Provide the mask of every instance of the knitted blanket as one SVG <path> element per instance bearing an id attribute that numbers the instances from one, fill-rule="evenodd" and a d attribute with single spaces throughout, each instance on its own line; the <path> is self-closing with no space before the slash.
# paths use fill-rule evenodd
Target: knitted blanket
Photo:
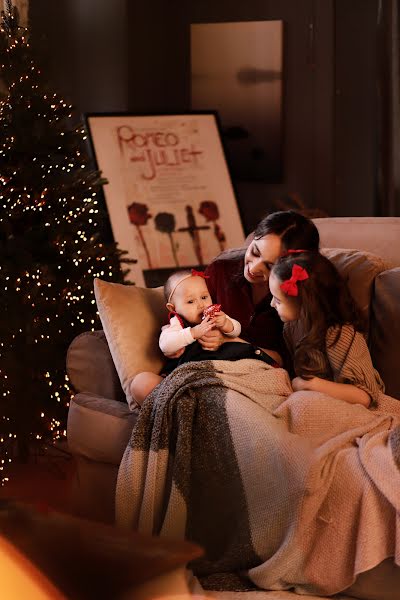
<path id="1" fill-rule="evenodd" d="M 145 401 L 122 460 L 117 481 L 116 516 L 118 525 L 168 537 L 189 539 L 204 547 L 204 557 L 190 565 L 205 587 L 230 590 L 238 584 L 238 574 L 245 574 L 255 586 L 265 589 L 294 589 L 300 593 L 333 594 L 350 586 L 358 574 L 393 556 L 399 565 L 400 448 L 400 402 L 382 395 L 377 411 L 346 403 L 316 392 L 293 392 L 286 371 L 250 359 L 235 361 L 206 361 L 184 364 L 167 377 Z"/>

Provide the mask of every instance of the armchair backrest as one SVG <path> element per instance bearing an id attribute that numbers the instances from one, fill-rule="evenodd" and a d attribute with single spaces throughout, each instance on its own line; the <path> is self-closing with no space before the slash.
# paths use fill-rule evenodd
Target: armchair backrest
<path id="1" fill-rule="evenodd" d="M 400 244 L 398 240 L 400 239 L 400 217 L 329 217 L 327 218 L 318 218 L 313 220 L 319 230 L 321 243 L 321 248 L 349 248 L 367 251 L 377 255 L 389 263 L 392 267 L 396 267 L 400 266 Z"/>

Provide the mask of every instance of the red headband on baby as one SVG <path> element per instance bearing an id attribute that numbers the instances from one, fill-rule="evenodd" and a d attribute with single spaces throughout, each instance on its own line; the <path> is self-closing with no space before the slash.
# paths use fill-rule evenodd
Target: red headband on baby
<path id="1" fill-rule="evenodd" d="M 297 281 L 301 281 L 305 280 L 309 278 L 307 271 L 299 265 L 294 264 L 292 268 L 292 274 L 290 278 L 285 281 L 281 283 L 280 287 L 287 295 L 292 296 L 298 296 L 298 290 Z"/>

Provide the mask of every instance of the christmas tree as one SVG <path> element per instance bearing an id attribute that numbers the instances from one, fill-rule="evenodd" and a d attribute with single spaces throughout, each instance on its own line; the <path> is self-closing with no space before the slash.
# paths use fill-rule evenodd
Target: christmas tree
<path id="1" fill-rule="evenodd" d="M 5 466 L 17 449 L 20 456 L 28 452 L 32 439 L 54 439 L 64 435 L 68 402 L 72 394 L 65 370 L 66 350 L 72 339 L 81 332 L 99 327 L 93 290 L 94 277 L 122 283 L 125 273 L 121 269 L 122 253 L 110 240 L 109 224 L 102 206 L 101 186 L 104 182 L 99 172 L 94 170 L 88 149 L 85 127 L 70 105 L 47 87 L 29 42 L 29 31 L 19 25 L 18 12 L 8 0 L 2 18 L 0 34 L 1 79 L 8 95 L 0 100 L 0 406 L 0 451 L 3 457 L 0 469 Z"/>

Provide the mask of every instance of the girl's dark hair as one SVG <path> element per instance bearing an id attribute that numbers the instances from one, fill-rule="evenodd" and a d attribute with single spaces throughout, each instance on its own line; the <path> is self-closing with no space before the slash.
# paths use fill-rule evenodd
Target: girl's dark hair
<path id="1" fill-rule="evenodd" d="M 308 279 L 297 282 L 298 296 L 289 296 L 290 300 L 299 308 L 299 319 L 303 335 L 302 339 L 298 342 L 294 352 L 294 369 L 297 375 L 305 379 L 324 374 L 319 371 L 322 362 L 318 358 L 322 353 L 326 365 L 326 335 L 329 328 L 333 326 L 339 326 L 335 343 L 340 335 L 341 327 L 346 324 L 352 325 L 356 331 L 364 331 L 365 327 L 364 320 L 350 293 L 346 283 L 330 260 L 318 252 L 304 252 L 297 254 L 292 254 L 282 257 L 273 265 L 272 272 L 282 283 L 291 278 L 293 266 L 298 264 L 308 272 Z"/>

